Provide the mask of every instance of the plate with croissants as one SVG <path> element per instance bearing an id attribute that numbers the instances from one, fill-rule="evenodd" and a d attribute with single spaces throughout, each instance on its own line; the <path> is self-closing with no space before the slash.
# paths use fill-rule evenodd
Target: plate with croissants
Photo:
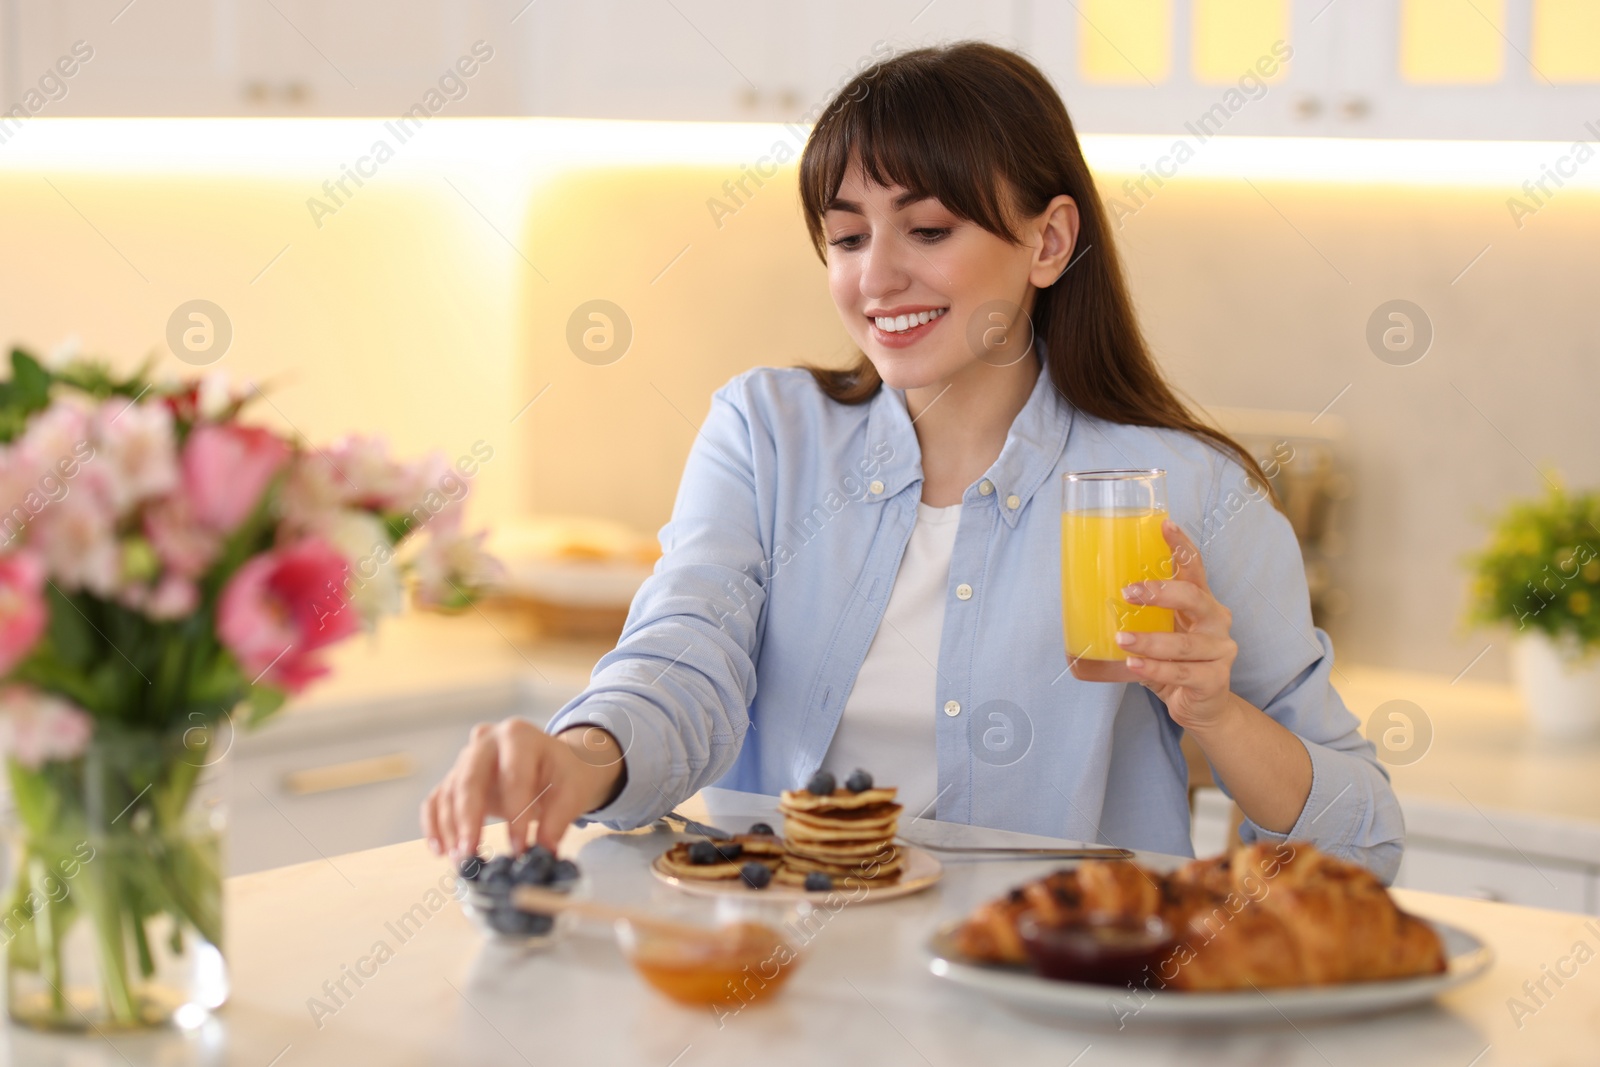
<path id="1" fill-rule="evenodd" d="M 1335 858 L 1303 841 L 1250 844 L 1164 873 L 1125 860 L 1095 860 L 1051 871 L 941 926 L 929 942 L 932 973 L 1030 1012 L 1108 1023 L 1120 1029 L 1137 1021 L 1270 1021 L 1386 1011 L 1428 999 L 1485 971 L 1493 953 L 1471 932 L 1401 911 L 1380 880 L 1364 867 Z"/>

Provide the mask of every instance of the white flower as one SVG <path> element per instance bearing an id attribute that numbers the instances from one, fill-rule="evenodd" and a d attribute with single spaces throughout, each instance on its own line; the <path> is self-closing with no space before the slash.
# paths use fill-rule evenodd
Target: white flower
<path id="1" fill-rule="evenodd" d="M 450 609 L 463 607 L 475 596 L 489 589 L 504 578 L 504 567 L 481 548 L 488 531 L 466 535 L 454 523 L 433 530 L 412 565 L 417 581 L 416 599 L 425 607 Z"/>
<path id="2" fill-rule="evenodd" d="M 26 767 L 36 769 L 47 761 L 71 759 L 81 754 L 93 733 L 93 720 L 81 708 L 58 696 L 20 685 L 7 685 L 0 689 L 0 748 Z"/>
<path id="3" fill-rule="evenodd" d="M 74 333 L 66 337 L 40 359 L 41 365 L 53 372 L 59 372 L 65 369 L 81 355 L 82 348 L 81 339 Z"/>
<path id="4" fill-rule="evenodd" d="M 200 379 L 197 397 L 197 410 L 201 418 L 210 421 L 220 421 L 232 406 L 247 398 L 254 388 L 248 380 L 235 383 L 227 371 L 218 369 L 209 373 Z"/>
<path id="5" fill-rule="evenodd" d="M 394 560 L 389 538 L 383 523 L 370 513 L 356 509 L 341 509 L 333 513 L 314 530 L 328 540 L 349 562 L 349 571 L 340 603 L 347 601 L 358 611 L 365 626 L 370 630 L 378 618 L 399 613 L 403 607 L 403 590 L 400 569 Z"/>
<path id="6" fill-rule="evenodd" d="M 116 536 L 115 516 L 110 505 L 103 468 L 90 466 L 81 471 L 66 495 L 48 505 L 37 517 L 28 540 L 45 558 L 49 574 L 66 590 L 86 589 L 107 599 L 117 592 L 121 579 L 122 550 Z"/>
<path id="7" fill-rule="evenodd" d="M 97 460 L 104 463 L 113 506 L 120 515 L 145 498 L 166 493 L 177 486 L 179 478 L 173 422 L 170 410 L 162 403 L 136 404 L 118 396 L 103 403 L 92 420 L 99 447 Z"/>

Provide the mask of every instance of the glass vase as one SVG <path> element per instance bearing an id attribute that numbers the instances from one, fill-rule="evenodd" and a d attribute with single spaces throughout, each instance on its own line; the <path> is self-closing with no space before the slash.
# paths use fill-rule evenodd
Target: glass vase
<path id="1" fill-rule="evenodd" d="M 222 850 L 226 821 L 226 746 L 217 744 L 215 721 L 182 732 L 128 729 L 104 722 L 79 757 L 27 766 L 7 756 L 11 801 L 6 825 L 10 863 L 0 931 L 6 953 L 8 1014 L 13 1021 L 34 1027 L 74 1031 L 198 1025 L 228 998 L 228 977 L 222 951 Z"/>

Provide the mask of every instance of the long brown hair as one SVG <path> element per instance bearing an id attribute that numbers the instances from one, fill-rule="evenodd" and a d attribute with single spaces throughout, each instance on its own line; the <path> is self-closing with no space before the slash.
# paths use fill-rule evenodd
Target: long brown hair
<path id="1" fill-rule="evenodd" d="M 1063 102 L 1047 78 L 1022 55 L 985 42 L 967 41 L 903 52 L 878 62 L 840 89 L 809 136 L 800 161 L 799 184 L 804 219 L 817 255 L 827 264 L 823 215 L 839 188 L 854 153 L 870 181 L 935 197 L 949 210 L 1014 244 L 1020 243 L 1007 220 L 1005 199 L 1025 218 L 1037 217 L 1059 193 L 1070 195 L 1077 204 L 1081 226 L 1068 268 L 1049 286 L 1037 291 L 1032 318 L 1045 343 L 1046 368 L 1056 389 L 1076 408 L 1107 421 L 1187 431 L 1235 455 L 1280 512 L 1283 504 L 1255 458 L 1224 431 L 1202 422 L 1178 397 L 1154 361 L 1139 328 L 1101 202 Z M 854 365 L 842 370 L 802 363 L 829 397 L 842 404 L 861 404 L 876 394 L 883 382 L 869 357 L 860 352 Z"/>

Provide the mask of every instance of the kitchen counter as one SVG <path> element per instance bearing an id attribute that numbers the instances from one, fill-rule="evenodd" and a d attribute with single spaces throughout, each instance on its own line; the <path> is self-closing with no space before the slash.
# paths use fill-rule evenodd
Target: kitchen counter
<path id="1" fill-rule="evenodd" d="M 232 1063 L 276 1067 L 337 1063 L 514 1065 L 568 1063 L 668 1065 L 838 1064 L 1182 1064 L 1432 1064 L 1480 1067 L 1591 1063 L 1600 1028 L 1600 982 L 1582 973 L 1518 1023 L 1507 1004 L 1581 942 L 1600 948 L 1600 926 L 1584 916 L 1397 890 L 1402 907 L 1473 930 L 1493 948 L 1497 960 L 1489 973 L 1427 1005 L 1366 1019 L 1245 1028 L 1233 1032 L 1161 1031 L 1130 1021 L 1127 1028 L 1050 1025 L 1015 1013 L 931 976 L 921 944 L 938 923 L 1049 867 L 1044 862 L 950 860 L 938 886 L 897 902 L 846 906 L 821 929 L 780 997 L 718 1021 L 710 1011 L 677 1006 L 646 987 L 626 965 L 605 928 L 583 928 L 545 952 L 526 952 L 487 941 L 448 898 L 430 912 L 427 898 L 451 869 L 417 841 L 228 880 L 227 928 L 234 993 L 220 1014 L 193 1032 L 70 1038 L 9 1029 L 8 1064 L 115 1065 Z M 617 834 L 593 825 L 569 833 L 562 846 L 592 878 L 596 899 L 636 904 L 674 895 L 648 874 L 647 863 L 676 836 L 661 828 Z M 707 788 L 682 806 L 687 814 L 735 828 L 756 818 L 775 819 L 773 797 Z M 394 954 L 333 1013 L 315 1020 L 308 1002 L 383 941 Z M 1031 836 L 917 819 L 914 834 L 939 844 L 1045 843 Z M 402 938 L 393 922 L 420 904 L 428 918 Z"/>

